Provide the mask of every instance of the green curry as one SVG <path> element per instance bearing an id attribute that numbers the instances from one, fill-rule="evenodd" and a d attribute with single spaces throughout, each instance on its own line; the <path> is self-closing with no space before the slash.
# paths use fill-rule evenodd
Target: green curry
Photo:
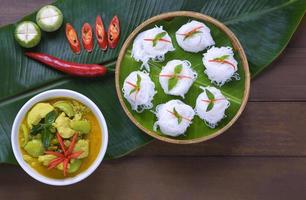
<path id="1" fill-rule="evenodd" d="M 33 168 L 45 176 L 58 179 L 73 176 L 87 169 L 92 163 L 98 155 L 101 145 L 101 140 L 102 136 L 101 129 L 97 120 L 89 108 L 77 101 L 69 99 L 53 99 L 48 101 L 35 104 L 27 114 L 20 127 L 19 136 L 20 147 L 25 161 Z"/>

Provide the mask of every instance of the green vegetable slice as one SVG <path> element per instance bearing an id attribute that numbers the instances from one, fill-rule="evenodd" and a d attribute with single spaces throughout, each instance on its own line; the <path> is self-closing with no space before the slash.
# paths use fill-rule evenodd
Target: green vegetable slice
<path id="1" fill-rule="evenodd" d="M 36 21 L 37 23 L 41 29 L 47 32 L 52 32 L 58 30 L 61 26 L 63 22 L 63 15 L 61 11 L 56 7 L 52 5 L 47 5 L 40 9 L 38 13 L 37 12 Z"/>
<path id="2" fill-rule="evenodd" d="M 25 48 L 30 48 L 34 47 L 39 44 L 39 43 L 41 39 L 41 32 L 38 26 L 34 23 L 30 21 L 24 21 L 16 26 L 15 33 L 15 38 L 19 45 Z"/>

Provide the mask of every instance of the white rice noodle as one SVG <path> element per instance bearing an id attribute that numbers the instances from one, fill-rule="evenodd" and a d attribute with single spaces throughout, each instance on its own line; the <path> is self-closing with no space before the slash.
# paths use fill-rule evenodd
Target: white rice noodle
<path id="1" fill-rule="evenodd" d="M 210 30 L 204 23 L 193 20 L 192 21 L 187 23 L 180 27 L 180 28 L 176 33 L 176 39 L 179 46 L 184 50 L 188 52 L 191 52 L 196 53 L 202 51 L 208 47 L 211 46 L 215 45 L 215 41 L 213 39 L 211 35 Z M 194 30 L 198 31 L 199 32 L 189 37 L 185 38 L 187 36 L 183 34 L 185 34 L 190 32 Z"/>
<path id="2" fill-rule="evenodd" d="M 135 72 L 130 73 L 128 77 L 125 79 L 122 90 L 125 98 L 130 104 L 133 110 L 140 113 L 144 111 L 143 110 L 147 109 L 151 109 L 153 106 L 152 101 L 156 93 L 155 89 L 155 85 L 152 81 L 148 74 L 145 72 L 137 71 L 133 71 Z M 130 92 L 136 87 L 133 87 L 130 83 L 136 85 L 137 79 L 137 74 L 141 77 L 140 88 L 138 92 Z"/>
<path id="3" fill-rule="evenodd" d="M 153 46 L 153 42 L 152 41 L 148 41 L 145 39 L 154 39 L 156 35 L 160 33 L 165 31 L 162 26 L 158 27 L 157 26 L 153 28 L 140 33 L 135 39 L 133 44 L 131 56 L 138 62 L 142 62 L 141 69 L 145 68 L 148 72 L 150 71 L 150 67 L 148 63 L 150 59 L 151 60 L 157 62 L 165 61 L 164 60 L 166 52 L 173 51 L 176 49 L 173 46 L 171 38 L 168 34 L 168 32 L 162 39 L 166 40 L 171 42 L 167 42 L 161 41 L 157 42 L 156 46 Z"/>
<path id="4" fill-rule="evenodd" d="M 205 68 L 204 73 L 206 73 L 211 82 L 218 86 L 221 86 L 230 81 L 231 81 L 233 77 L 234 79 L 239 80 L 240 78 L 238 73 L 235 72 L 238 70 L 238 64 L 234 57 L 234 55 L 233 51 L 231 47 L 213 47 L 206 51 L 208 52 L 203 54 L 203 58 L 202 61 Z M 223 56 L 228 54 L 228 58 L 225 59 L 225 61 L 231 63 L 231 64 L 226 63 L 214 62 L 212 60 Z"/>
<path id="5" fill-rule="evenodd" d="M 197 73 L 191 68 L 191 65 L 189 61 L 185 60 L 170 60 L 162 69 L 159 76 L 159 81 L 165 93 L 170 95 L 181 96 L 183 99 L 185 94 L 186 94 L 197 77 Z M 164 76 L 167 75 L 174 75 L 174 70 L 177 65 L 182 65 L 182 70 L 180 74 L 179 73 L 180 78 L 179 78 L 177 83 L 169 92 L 168 88 L 168 84 L 170 77 Z"/>
<path id="6" fill-rule="evenodd" d="M 202 87 L 200 88 L 204 90 L 203 91 L 198 97 L 196 101 L 195 113 L 205 122 L 207 126 L 211 128 L 215 128 L 217 125 L 219 121 L 226 117 L 225 112 L 226 109 L 230 106 L 230 102 L 223 95 L 220 90 L 214 87 Z M 207 108 L 209 104 L 209 99 L 206 93 L 206 90 L 208 90 L 214 95 L 214 99 L 216 99 L 212 108 L 212 109 L 207 112 Z"/>
<path id="7" fill-rule="evenodd" d="M 158 105 L 156 108 L 156 113 L 157 120 L 154 125 L 153 128 L 156 132 L 158 128 L 158 127 L 163 134 L 174 137 L 184 134 L 192 122 L 195 113 L 191 106 L 188 105 L 179 100 L 171 100 L 167 102 L 168 103 Z M 182 115 L 182 121 L 178 123 L 178 118 L 172 113 L 174 109 L 174 108 L 181 117 Z"/>

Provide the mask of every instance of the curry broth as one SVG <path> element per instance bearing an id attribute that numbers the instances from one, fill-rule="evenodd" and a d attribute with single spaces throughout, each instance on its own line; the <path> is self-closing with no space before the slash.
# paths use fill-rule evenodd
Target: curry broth
<path id="1" fill-rule="evenodd" d="M 67 173 L 66 177 L 63 175 L 63 171 L 59 170 L 55 168 L 50 170 L 47 169 L 47 166 L 45 166 L 41 163 L 39 163 L 38 158 L 32 158 L 30 162 L 26 161 L 31 167 L 41 174 L 47 177 L 57 179 L 62 179 L 69 177 L 73 177 L 83 172 L 89 168 L 98 156 L 102 143 L 102 131 L 98 121 L 94 114 L 93 115 L 91 109 L 89 113 L 84 114 L 84 118 L 91 122 L 91 129 L 90 133 L 87 134 L 85 138 L 89 140 L 89 152 L 88 157 L 81 159 L 82 163 L 80 167 L 76 172 L 72 173 Z M 22 145 L 23 135 L 21 130 L 21 126 L 20 124 L 19 131 L 19 146 L 22 153 L 22 155 L 28 155 L 28 153 L 22 148 L 21 143 Z M 66 100 L 66 101 L 77 100 L 72 99 L 62 98 L 54 98 L 56 99 L 52 99 L 44 101 L 42 102 L 53 104 L 57 101 Z M 22 122 L 22 124 L 26 125 L 27 129 L 30 130 L 26 122 L 27 113 L 25 117 Z M 83 105 L 80 101 L 76 101 L 82 104 Z"/>

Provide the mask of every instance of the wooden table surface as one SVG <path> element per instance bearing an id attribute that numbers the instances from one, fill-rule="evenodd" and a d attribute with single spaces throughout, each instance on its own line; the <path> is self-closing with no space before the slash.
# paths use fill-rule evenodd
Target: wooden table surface
<path id="1" fill-rule="evenodd" d="M 111 199 L 187 199 L 258 200 L 283 200 L 287 199 L 300 200 L 306 200 L 306 76 L 306 16 L 301 25 L 281 57 L 277 60 L 264 72 L 252 81 L 250 100 L 243 115 L 234 126 L 226 133 L 212 140 L 199 144 L 184 146 L 172 145 L 156 141 L 137 151 L 121 159 L 104 162 L 93 175 L 81 183 L 67 187 L 52 187 L 37 182 L 27 175 L 20 167 L 8 165 L 0 165 L 0 199 L 21 199 L 26 200 L 45 199 Z M 51 0 L 1 0 L 0 9 L 0 25 L 11 23 L 40 6 L 51 2 Z"/>

